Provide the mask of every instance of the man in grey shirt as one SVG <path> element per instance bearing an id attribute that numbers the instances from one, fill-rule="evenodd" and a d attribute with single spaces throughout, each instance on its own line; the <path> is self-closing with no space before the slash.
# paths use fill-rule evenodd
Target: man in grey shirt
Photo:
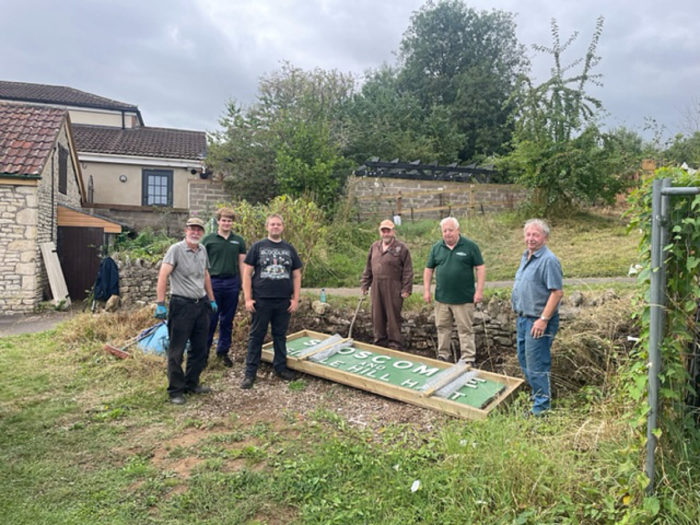
<path id="1" fill-rule="evenodd" d="M 168 393 L 171 403 L 181 405 L 185 403 L 184 393 L 202 394 L 211 392 L 210 388 L 199 383 L 199 377 L 206 363 L 207 349 L 207 340 L 210 312 L 216 312 L 217 308 L 207 268 L 208 264 L 206 249 L 200 243 L 204 230 L 204 223 L 200 218 L 192 217 L 186 223 L 184 240 L 170 246 L 162 262 L 158 277 L 156 293 L 157 302 L 155 318 L 168 320 L 169 346 L 167 352 Z M 169 316 L 164 303 L 168 278 L 171 290 Z M 183 355 L 188 339 L 191 345 L 188 354 L 186 370 L 182 370 Z"/>

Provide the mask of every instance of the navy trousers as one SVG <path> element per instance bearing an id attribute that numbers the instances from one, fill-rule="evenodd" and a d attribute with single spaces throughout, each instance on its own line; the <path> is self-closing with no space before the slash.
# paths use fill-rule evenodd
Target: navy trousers
<path id="1" fill-rule="evenodd" d="M 207 344 L 207 359 L 212 345 L 215 331 L 218 323 L 219 329 L 219 333 L 216 351 L 217 355 L 222 356 L 227 354 L 231 345 L 232 325 L 239 299 L 240 281 L 238 276 L 226 278 L 211 277 L 211 282 L 215 298 L 218 308 L 218 313 L 211 313 Z"/>

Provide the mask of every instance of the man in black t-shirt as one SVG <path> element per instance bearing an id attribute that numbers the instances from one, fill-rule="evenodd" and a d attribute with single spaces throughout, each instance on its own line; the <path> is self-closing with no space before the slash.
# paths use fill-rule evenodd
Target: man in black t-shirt
<path id="1" fill-rule="evenodd" d="M 274 351 L 273 366 L 276 375 L 285 381 L 294 380 L 297 375 L 286 367 L 286 333 L 291 315 L 298 307 L 301 282 L 301 261 L 294 247 L 282 240 L 282 233 L 284 229 L 282 217 L 274 213 L 266 218 L 267 238 L 256 242 L 251 246 L 244 260 L 242 284 L 246 310 L 252 313 L 246 360 L 245 376 L 240 388 L 247 389 L 252 388 L 260 362 L 262 345 L 269 324 L 270 325 Z"/>

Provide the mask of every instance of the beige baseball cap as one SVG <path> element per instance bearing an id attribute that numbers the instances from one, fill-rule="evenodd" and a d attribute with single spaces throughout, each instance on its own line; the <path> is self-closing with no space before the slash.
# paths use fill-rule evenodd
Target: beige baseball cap
<path id="1" fill-rule="evenodd" d="M 390 220 L 384 220 L 380 223 L 379 228 L 379 229 L 386 228 L 392 229 L 392 231 L 395 227 L 394 223 Z"/>
<path id="2" fill-rule="evenodd" d="M 203 220 L 197 217 L 191 217 L 186 221 L 186 226 L 197 226 L 202 228 L 203 229 L 205 228 L 205 224 Z"/>

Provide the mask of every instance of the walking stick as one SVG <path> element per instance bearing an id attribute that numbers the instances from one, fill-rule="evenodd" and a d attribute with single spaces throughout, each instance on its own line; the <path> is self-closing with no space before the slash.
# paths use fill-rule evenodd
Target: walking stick
<path id="1" fill-rule="evenodd" d="M 352 332 L 353 327 L 356 319 L 359 312 L 360 307 L 365 298 L 365 294 L 361 294 L 360 299 L 355 310 L 353 317 L 351 321 L 348 333 L 348 338 L 351 338 Z"/>

